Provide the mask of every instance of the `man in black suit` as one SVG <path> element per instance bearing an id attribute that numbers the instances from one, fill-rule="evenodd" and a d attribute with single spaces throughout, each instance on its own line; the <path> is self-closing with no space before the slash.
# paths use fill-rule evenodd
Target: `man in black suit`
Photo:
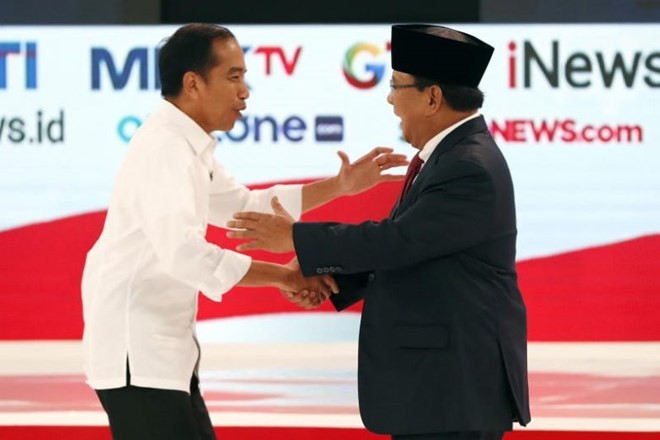
<path id="1" fill-rule="evenodd" d="M 239 212 L 229 226 L 245 229 L 229 233 L 231 237 L 248 239 L 239 250 L 260 248 L 276 252 L 295 251 L 304 275 L 332 274 L 339 284 L 340 293 L 330 298 L 339 311 L 360 300 L 364 300 L 359 339 L 358 377 L 360 412 L 365 426 L 373 432 L 391 434 L 393 439 L 501 439 L 515 421 L 524 426 L 530 421 L 526 345 L 526 309 L 517 284 L 515 260 L 517 230 L 513 186 L 508 166 L 478 110 L 485 99 L 478 87 L 494 48 L 472 36 L 446 27 L 423 25 L 395 25 L 392 29 L 392 80 L 388 101 L 400 119 L 404 138 L 419 151 L 411 163 L 403 191 L 388 219 L 356 225 L 332 223 L 294 223 L 275 201 L 276 215 Z M 299 296 L 299 304 L 309 306 L 307 297 Z"/>

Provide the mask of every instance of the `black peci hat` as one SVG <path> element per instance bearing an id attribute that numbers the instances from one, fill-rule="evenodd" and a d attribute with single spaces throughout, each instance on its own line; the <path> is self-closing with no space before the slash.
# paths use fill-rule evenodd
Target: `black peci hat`
<path id="1" fill-rule="evenodd" d="M 403 24 L 392 26 L 391 45 L 391 52 L 392 68 L 398 71 L 430 79 L 444 84 L 471 87 L 477 88 L 492 55 L 494 48 L 486 43 L 470 35 L 446 27 L 426 24 Z"/>

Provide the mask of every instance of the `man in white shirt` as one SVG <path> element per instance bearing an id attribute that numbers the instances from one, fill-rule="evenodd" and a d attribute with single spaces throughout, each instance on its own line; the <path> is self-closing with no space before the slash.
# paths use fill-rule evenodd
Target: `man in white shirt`
<path id="1" fill-rule="evenodd" d="M 244 111 L 249 93 L 244 77 L 246 70 L 242 48 L 228 29 L 212 24 L 192 24 L 181 27 L 161 48 L 159 62 L 163 101 L 134 135 L 114 186 L 103 231 L 87 258 L 82 281 L 83 312 L 85 325 L 83 340 L 87 381 L 95 389 L 108 416 L 113 436 L 122 439 L 215 439 L 209 416 L 199 392 L 196 374 L 201 353 L 195 336 L 198 290 L 217 302 L 233 286 L 272 286 L 288 291 L 308 291 L 310 304 L 317 305 L 338 288 L 330 276 L 304 278 L 296 265 L 281 265 L 252 260 L 249 256 L 221 248 L 204 240 L 208 223 L 223 227 L 235 211 L 271 212 L 271 203 L 280 203 L 295 217 L 338 196 L 354 194 L 381 182 L 398 178 L 380 172 L 406 163 L 405 157 L 385 148 L 377 148 L 352 164 L 344 153 L 339 153 L 342 163 L 338 176 L 305 185 L 279 185 L 265 190 L 251 191 L 234 181 L 213 157 L 216 142 L 209 132 L 230 130 Z"/>

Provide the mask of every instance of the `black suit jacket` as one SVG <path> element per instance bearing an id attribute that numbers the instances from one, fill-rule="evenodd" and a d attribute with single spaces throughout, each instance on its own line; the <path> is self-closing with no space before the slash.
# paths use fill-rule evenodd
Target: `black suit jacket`
<path id="1" fill-rule="evenodd" d="M 295 249 L 304 275 L 335 274 L 342 291 L 332 299 L 338 311 L 364 298 L 359 339 L 358 380 L 360 411 L 365 426 L 371 431 L 389 434 L 410 434 L 452 431 L 501 431 L 510 429 L 513 420 L 525 425 L 529 420 L 526 338 L 526 311 L 517 283 L 515 256 L 517 235 L 513 187 L 507 163 L 489 132 L 482 116 L 463 123 L 442 140 L 424 166 L 408 193 L 387 219 L 355 225 L 328 223 L 295 223 L 294 228 Z"/>

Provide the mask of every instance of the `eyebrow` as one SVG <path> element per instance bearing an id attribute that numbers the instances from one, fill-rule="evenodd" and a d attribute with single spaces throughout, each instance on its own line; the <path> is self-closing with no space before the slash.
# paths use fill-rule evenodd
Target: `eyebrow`
<path id="1" fill-rule="evenodd" d="M 244 73 L 248 70 L 242 67 L 232 67 L 228 70 L 228 74 L 240 73 Z"/>

